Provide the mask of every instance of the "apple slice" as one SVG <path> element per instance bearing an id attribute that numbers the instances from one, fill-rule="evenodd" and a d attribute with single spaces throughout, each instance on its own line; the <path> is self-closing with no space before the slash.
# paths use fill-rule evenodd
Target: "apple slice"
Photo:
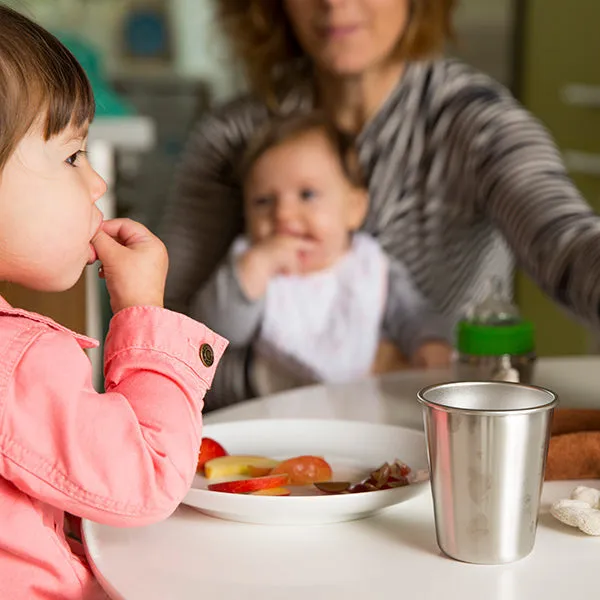
<path id="1" fill-rule="evenodd" d="M 244 494 L 261 490 L 265 490 L 271 488 L 279 488 L 286 484 L 288 480 L 287 474 L 280 475 L 260 477 L 249 479 L 244 479 L 225 482 L 216 483 L 208 485 L 208 490 L 227 493 Z"/>
<path id="2" fill-rule="evenodd" d="M 289 496 L 291 492 L 288 488 L 282 487 L 275 488 L 269 488 L 256 491 L 250 493 L 250 495 L 263 496 Z"/>
<path id="3" fill-rule="evenodd" d="M 198 472 L 202 471 L 205 464 L 208 461 L 218 457 L 225 456 L 228 454 L 221 444 L 220 444 L 211 438 L 203 438 L 200 449 L 198 458 L 197 467 Z"/>
<path id="4" fill-rule="evenodd" d="M 251 477 L 260 477 L 265 476 L 270 474 L 274 467 L 263 467 L 257 466 L 250 464 L 252 465 L 248 465 L 247 474 Z"/>
<path id="5" fill-rule="evenodd" d="M 267 469 L 271 469 L 278 465 L 278 461 L 266 457 L 239 455 L 221 456 L 208 461 L 204 465 L 204 469 L 205 475 L 208 479 L 225 478 L 238 475 L 249 475 L 249 466 Z"/>

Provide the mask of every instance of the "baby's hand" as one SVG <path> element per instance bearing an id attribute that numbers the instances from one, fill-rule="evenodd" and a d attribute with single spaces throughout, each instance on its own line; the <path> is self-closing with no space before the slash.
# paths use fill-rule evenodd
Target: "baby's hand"
<path id="1" fill-rule="evenodd" d="M 452 347 L 444 341 L 434 341 L 433 340 L 424 343 L 417 349 L 412 358 L 411 362 L 415 367 L 424 368 L 445 368 L 450 366 L 452 355 Z"/>
<path id="2" fill-rule="evenodd" d="M 145 227 L 139 223 L 128 219 L 114 219 L 105 222 L 92 241 L 98 257 L 102 264 L 102 270 L 110 297 L 111 307 L 114 313 L 131 306 L 163 306 L 165 284 L 168 265 L 167 251 L 163 243 Z"/>
<path id="3" fill-rule="evenodd" d="M 394 343 L 386 339 L 382 339 L 379 343 L 374 361 L 371 367 L 371 374 L 375 375 L 379 375 L 406 369 L 410 366 L 406 358 Z"/>
<path id="4" fill-rule="evenodd" d="M 253 246 L 240 257 L 237 264 L 238 276 L 242 288 L 247 297 L 252 300 L 257 300 L 265 294 L 268 284 L 272 277 L 279 274 L 295 274 L 300 272 L 302 264 L 302 253 L 311 250 L 315 242 L 298 237 L 277 235 Z"/>

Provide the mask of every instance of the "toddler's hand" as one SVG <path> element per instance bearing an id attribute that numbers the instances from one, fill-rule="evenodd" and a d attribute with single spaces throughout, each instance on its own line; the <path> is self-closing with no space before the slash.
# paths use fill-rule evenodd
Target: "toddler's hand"
<path id="1" fill-rule="evenodd" d="M 103 275 L 105 279 L 110 297 L 111 307 L 114 313 L 131 306 L 155 306 L 162 307 L 164 302 L 164 292 L 168 263 L 167 251 L 163 243 L 144 226 L 129 219 L 114 219 L 105 222 L 92 241 L 93 245 L 102 264 Z"/>
<path id="2" fill-rule="evenodd" d="M 311 250 L 314 246 L 314 242 L 299 237 L 279 235 L 268 239 L 253 246 L 239 258 L 237 265 L 238 275 L 242 289 L 249 299 L 256 300 L 264 295 L 269 282 L 273 276 L 280 274 L 295 274 L 301 271 L 302 263 L 302 253 Z"/>
<path id="3" fill-rule="evenodd" d="M 411 361 L 414 366 L 421 368 L 445 368 L 450 366 L 452 355 L 452 347 L 444 341 L 431 341 L 423 343 L 414 354 Z"/>

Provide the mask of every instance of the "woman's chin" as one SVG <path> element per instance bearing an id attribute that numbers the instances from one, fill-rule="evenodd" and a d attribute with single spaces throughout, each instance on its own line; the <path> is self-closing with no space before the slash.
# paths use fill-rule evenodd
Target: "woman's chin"
<path id="1" fill-rule="evenodd" d="M 351 55 L 345 56 L 341 55 L 337 56 L 324 57 L 321 63 L 322 68 L 332 77 L 337 78 L 354 78 L 359 77 L 371 69 L 373 65 L 363 56 L 355 56 Z"/>

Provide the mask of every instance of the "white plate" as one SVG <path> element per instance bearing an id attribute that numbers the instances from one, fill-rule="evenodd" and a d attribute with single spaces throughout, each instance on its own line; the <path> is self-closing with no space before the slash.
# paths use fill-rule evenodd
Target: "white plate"
<path id="1" fill-rule="evenodd" d="M 395 426 L 348 421 L 328 420 L 279 420 L 269 419 L 221 423 L 204 426 L 203 436 L 212 438 L 221 443 L 230 454 L 258 455 L 279 459 L 308 454 L 322 456 L 331 464 L 335 480 L 361 480 L 382 464 L 398 459 L 408 464 L 414 471 L 427 469 L 427 460 L 425 438 L 422 432 Z M 429 485 L 427 481 L 387 490 L 351 494 L 274 497 L 222 493 L 206 490 L 209 480 L 197 474 L 191 489 L 182 502 L 206 514 L 222 519 L 252 523 L 288 525 L 333 523 L 366 517 L 382 509 L 405 501 L 425 491 Z"/>

